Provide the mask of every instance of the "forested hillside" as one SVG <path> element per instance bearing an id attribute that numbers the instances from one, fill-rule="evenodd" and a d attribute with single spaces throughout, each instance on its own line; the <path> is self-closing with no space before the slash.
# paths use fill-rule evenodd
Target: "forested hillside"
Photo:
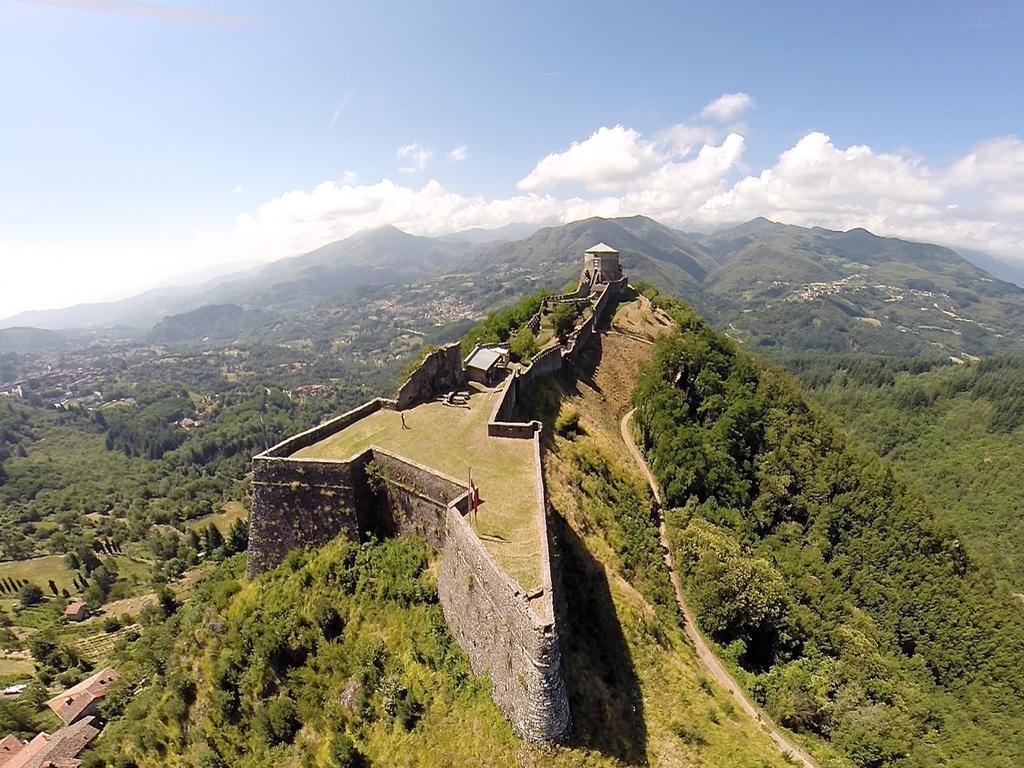
<path id="1" fill-rule="evenodd" d="M 1019 358 L 996 358 L 960 365 L 943 358 L 883 358 L 819 356 L 786 359 L 786 364 L 829 412 L 836 415 L 855 436 L 898 466 L 928 500 L 938 519 L 956 530 L 981 562 L 991 568 L 995 578 L 1009 584 L 1017 592 L 1024 592 L 1024 488 L 1020 481 L 1020 468 L 1024 463 L 1024 362 Z"/>
<path id="2" fill-rule="evenodd" d="M 897 478 L 889 464 L 854 446 L 785 374 L 740 350 L 683 306 L 670 306 L 681 332 L 660 341 L 636 392 L 636 422 L 651 465 L 672 509 L 668 514 L 673 549 L 703 627 L 748 674 L 750 686 L 773 715 L 790 728 L 823 736 L 861 766 L 904 765 L 1016 766 L 1024 759 L 1024 622 L 1018 605 L 972 559 L 971 552 L 950 530 L 937 523 L 926 501 Z"/>

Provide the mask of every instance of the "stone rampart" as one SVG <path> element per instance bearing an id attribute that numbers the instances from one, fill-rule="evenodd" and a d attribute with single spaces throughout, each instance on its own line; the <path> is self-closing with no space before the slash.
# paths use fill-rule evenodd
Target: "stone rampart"
<path id="1" fill-rule="evenodd" d="M 525 326 L 535 334 L 539 333 L 541 323 L 543 314 L 542 311 L 537 311 L 527 322 Z"/>
<path id="2" fill-rule="evenodd" d="M 362 405 L 310 429 L 295 435 L 282 441 L 261 454 L 257 458 L 290 456 L 300 450 L 316 443 L 342 430 L 365 417 L 378 410 L 395 408 L 395 401 L 382 398 L 375 398 Z"/>
<path id="3" fill-rule="evenodd" d="M 509 578 L 482 545 L 464 517 L 454 508 L 448 512 L 448 530 L 438 576 L 442 607 L 449 627 L 468 656 L 475 673 L 488 675 L 492 682 L 491 696 L 521 736 L 533 741 L 561 742 L 569 735 L 570 717 L 558 635 L 550 614 L 553 610 L 550 591 L 533 601 Z M 543 616 L 538 616 L 531 603 L 544 602 Z"/>
<path id="4" fill-rule="evenodd" d="M 459 343 L 453 343 L 440 348 L 429 354 L 400 387 L 396 399 L 396 408 L 403 410 L 417 403 L 432 399 L 438 395 L 463 386 L 466 380 L 462 362 Z"/>
<path id="5" fill-rule="evenodd" d="M 379 526 L 386 535 L 413 535 L 421 537 L 437 550 L 442 551 L 446 536 L 447 521 L 446 517 L 449 506 L 468 492 L 468 486 L 455 479 L 374 446 L 371 450 L 375 477 L 371 475 L 370 484 L 380 483 L 382 487 L 378 488 L 378 504 Z"/>
<path id="6" fill-rule="evenodd" d="M 371 532 L 381 535 L 413 535 L 423 538 L 441 553 L 438 578 L 439 599 L 452 635 L 469 657 L 474 673 L 490 677 L 494 701 L 524 739 L 553 743 L 567 738 L 570 719 L 558 637 L 554 622 L 552 584 L 543 485 L 538 485 L 536 520 L 541 538 L 541 588 L 530 596 L 499 566 L 464 518 L 469 508 L 467 484 L 374 446 L 347 461 L 324 461 L 262 455 L 254 459 L 253 493 L 248 569 L 251 576 L 280 564 L 291 550 L 318 547 L 344 531 L 356 539 Z M 539 434 L 531 431 L 539 461 Z M 538 483 L 543 483 L 538 462 L 535 468 Z"/>
<path id="7" fill-rule="evenodd" d="M 370 457 L 370 451 L 365 451 L 348 461 L 325 461 L 271 457 L 266 454 L 253 458 L 252 496 L 247 571 L 252 575 L 279 565 L 291 550 L 321 547 L 343 531 L 356 539 L 362 532 L 373 529 L 369 492 L 365 475 L 365 466 Z"/>
<path id="8" fill-rule="evenodd" d="M 529 384 L 560 371 L 562 367 L 562 349 L 556 345 L 542 351 L 533 356 L 530 362 L 530 366 L 522 372 L 522 376 Z"/>

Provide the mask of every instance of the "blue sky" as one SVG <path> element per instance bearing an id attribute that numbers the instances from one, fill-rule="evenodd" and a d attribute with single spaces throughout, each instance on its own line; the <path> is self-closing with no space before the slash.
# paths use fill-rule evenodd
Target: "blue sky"
<path id="1" fill-rule="evenodd" d="M 989 250 L 1003 258 L 1024 258 L 1024 148 L 1019 141 L 1024 104 L 1017 94 L 1024 70 L 1020 47 L 1024 6 L 1018 3 L 609 3 L 289 2 L 140 3 L 117 0 L 0 1 L 0 266 L 0 317 L 23 309 L 118 297 L 178 275 L 291 255 L 368 226 L 391 223 L 426 234 L 526 220 L 557 221 L 593 214 L 647 213 L 668 223 L 704 228 L 761 214 L 794 223 L 851 226 Z"/>

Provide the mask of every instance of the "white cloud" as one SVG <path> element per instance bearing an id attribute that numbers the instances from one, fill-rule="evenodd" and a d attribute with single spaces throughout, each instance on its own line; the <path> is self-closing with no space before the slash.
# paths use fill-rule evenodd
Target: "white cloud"
<path id="1" fill-rule="evenodd" d="M 241 185 L 236 185 L 234 188 L 234 192 L 237 194 L 242 192 L 243 190 L 243 186 Z"/>
<path id="2" fill-rule="evenodd" d="M 1018 218 L 1024 210 L 1024 144 L 1012 137 L 985 142 L 946 168 L 933 168 L 909 152 L 884 153 L 860 144 L 840 149 L 823 132 L 805 134 L 793 147 L 783 152 L 773 166 L 737 181 L 731 188 L 710 198 L 694 213 L 697 218 L 710 222 L 738 221 L 761 215 L 789 223 L 847 229 L 860 226 L 877 233 L 985 250 L 1007 257 L 1024 258 L 1024 228 Z"/>
<path id="3" fill-rule="evenodd" d="M 525 191 L 533 191 L 563 183 L 578 183 L 592 189 L 612 189 L 644 173 L 652 170 L 665 161 L 652 142 L 645 141 L 637 131 L 617 125 L 611 128 L 602 127 L 584 141 L 574 142 L 563 152 L 550 154 L 543 158 L 527 176 L 518 182 L 518 189 Z"/>
<path id="4" fill-rule="evenodd" d="M 359 175 L 354 171 L 350 170 L 346 170 L 341 176 L 341 180 L 344 185 L 351 186 L 356 184 L 359 179 Z"/>
<path id="5" fill-rule="evenodd" d="M 461 162 L 467 159 L 468 155 L 468 151 L 466 145 L 459 145 L 448 152 L 448 159 L 452 162 Z"/>
<path id="6" fill-rule="evenodd" d="M 423 171 L 433 156 L 433 152 L 417 143 L 413 143 L 400 147 L 395 154 L 398 160 L 407 160 L 409 164 L 399 168 L 400 172 L 409 174 Z"/>
<path id="7" fill-rule="evenodd" d="M 722 95 L 705 106 L 700 113 L 701 117 L 723 123 L 727 123 L 736 119 L 743 113 L 754 106 L 754 99 L 744 92 L 737 92 Z"/>

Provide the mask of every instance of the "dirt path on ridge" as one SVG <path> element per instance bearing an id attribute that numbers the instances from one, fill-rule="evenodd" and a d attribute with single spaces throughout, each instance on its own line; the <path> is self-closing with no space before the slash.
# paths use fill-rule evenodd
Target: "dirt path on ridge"
<path id="1" fill-rule="evenodd" d="M 741 709 L 765 727 L 771 739 L 785 755 L 797 761 L 806 768 L 820 768 L 814 758 L 781 731 L 767 714 L 763 713 L 747 696 L 743 690 L 716 656 L 698 629 L 695 618 L 686 601 L 678 575 L 674 567 L 668 541 L 666 524 L 662 512 L 662 498 L 655 478 L 634 440 L 631 425 L 634 409 L 625 414 L 620 423 L 621 435 L 633 459 L 644 475 L 654 495 L 659 525 L 660 543 L 679 609 L 683 616 L 685 633 L 694 645 L 700 661 L 712 677 L 734 697 Z"/>

